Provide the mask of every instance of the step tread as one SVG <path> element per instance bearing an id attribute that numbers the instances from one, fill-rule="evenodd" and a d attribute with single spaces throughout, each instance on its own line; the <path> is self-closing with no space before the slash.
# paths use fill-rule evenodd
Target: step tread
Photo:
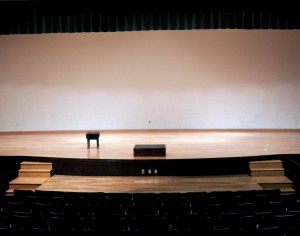
<path id="1" fill-rule="evenodd" d="M 10 182 L 9 184 L 39 184 L 44 183 L 47 179 L 48 181 L 49 177 L 19 177 L 11 181 Z"/>
<path id="2" fill-rule="evenodd" d="M 292 183 L 292 181 L 288 178 L 285 176 L 261 176 L 257 177 L 252 177 L 256 182 L 263 183 Z"/>
<path id="3" fill-rule="evenodd" d="M 53 163 L 45 162 L 21 162 L 20 167 L 22 169 L 34 169 L 38 168 L 43 169 L 52 169 L 53 167 Z"/>
<path id="4" fill-rule="evenodd" d="M 279 171 L 286 170 L 282 167 L 273 167 L 261 168 L 251 167 L 250 170 L 253 171 Z"/>
<path id="5" fill-rule="evenodd" d="M 28 168 L 23 168 L 25 169 L 21 168 L 20 167 L 19 171 L 27 171 L 25 172 L 29 171 L 27 172 L 34 171 L 50 171 L 53 169 L 45 166 L 41 166 L 43 167 Z"/>
<path id="6" fill-rule="evenodd" d="M 282 163 L 282 161 L 277 159 L 275 160 L 267 160 L 255 161 L 251 161 L 248 163 L 253 164 L 260 164 L 275 163 Z"/>
<path id="7" fill-rule="evenodd" d="M 6 194 L 12 195 L 13 193 L 14 195 L 14 189 L 9 188 L 6 192 Z"/>
<path id="8" fill-rule="evenodd" d="M 295 192 L 295 189 L 293 188 L 281 188 L 281 192 L 292 192 L 290 193 Z"/>
<path id="9" fill-rule="evenodd" d="M 20 163 L 23 165 L 30 165 L 34 164 L 41 165 L 52 165 L 52 163 L 50 162 L 34 162 L 28 161 L 24 161 Z"/>
<path id="10" fill-rule="evenodd" d="M 19 169 L 18 172 L 43 172 L 47 173 L 51 171 L 53 169 L 38 168 L 34 169 Z"/>

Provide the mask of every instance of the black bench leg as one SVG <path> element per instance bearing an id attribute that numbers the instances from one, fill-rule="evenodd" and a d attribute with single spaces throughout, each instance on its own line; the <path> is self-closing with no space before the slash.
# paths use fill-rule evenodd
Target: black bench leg
<path id="1" fill-rule="evenodd" d="M 99 139 L 97 139 L 97 148 L 99 148 Z"/>
<path id="2" fill-rule="evenodd" d="M 87 139 L 87 146 L 89 149 L 90 145 L 90 139 Z"/>

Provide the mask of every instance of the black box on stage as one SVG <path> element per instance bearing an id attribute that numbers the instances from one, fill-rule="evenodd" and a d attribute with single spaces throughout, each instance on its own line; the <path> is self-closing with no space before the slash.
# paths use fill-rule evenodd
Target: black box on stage
<path id="1" fill-rule="evenodd" d="M 166 145 L 164 144 L 138 144 L 134 146 L 134 156 L 166 156 Z"/>

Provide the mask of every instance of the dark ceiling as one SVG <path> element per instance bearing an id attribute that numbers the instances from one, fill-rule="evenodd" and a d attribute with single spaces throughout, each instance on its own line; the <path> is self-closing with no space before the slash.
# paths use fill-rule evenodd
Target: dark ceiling
<path id="1" fill-rule="evenodd" d="M 70 1 L 62 0 L 58 1 L 42 0 L 21 0 L 17 1 L 13 0 L 0 0 L 0 14 L 11 15 L 33 15 L 31 14 L 40 15 L 72 15 L 85 14 L 103 12 L 119 12 L 123 13 L 128 12 L 166 12 L 201 11 L 251 11 L 294 12 L 299 10 L 295 1 L 283 1 L 281 2 L 275 1 L 271 3 L 265 3 L 261 1 L 257 3 L 254 1 L 236 3 L 228 1 L 198 1 L 196 0 L 192 1 L 186 0 L 179 3 L 175 1 L 166 2 L 162 1 L 140 1 L 136 3 L 136 1 L 100 1 L 82 0 Z"/>

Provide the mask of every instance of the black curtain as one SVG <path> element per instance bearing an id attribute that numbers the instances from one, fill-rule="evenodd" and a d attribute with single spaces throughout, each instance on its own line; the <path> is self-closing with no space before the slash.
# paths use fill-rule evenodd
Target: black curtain
<path id="1" fill-rule="evenodd" d="M 88 5 L 73 5 L 68 7 L 64 7 L 55 4 L 49 5 L 42 5 L 37 2 L 24 2 L 12 3 L 0 4 L 0 34 L 31 34 L 54 33 L 96 32 L 138 31 L 159 30 L 186 30 L 209 29 L 300 29 L 300 15 L 296 9 L 285 8 L 267 9 L 263 8 L 255 9 L 219 9 L 208 7 L 204 8 L 184 8 L 180 7 L 176 8 L 141 8 L 137 9 L 131 8 L 109 7 Z"/>

